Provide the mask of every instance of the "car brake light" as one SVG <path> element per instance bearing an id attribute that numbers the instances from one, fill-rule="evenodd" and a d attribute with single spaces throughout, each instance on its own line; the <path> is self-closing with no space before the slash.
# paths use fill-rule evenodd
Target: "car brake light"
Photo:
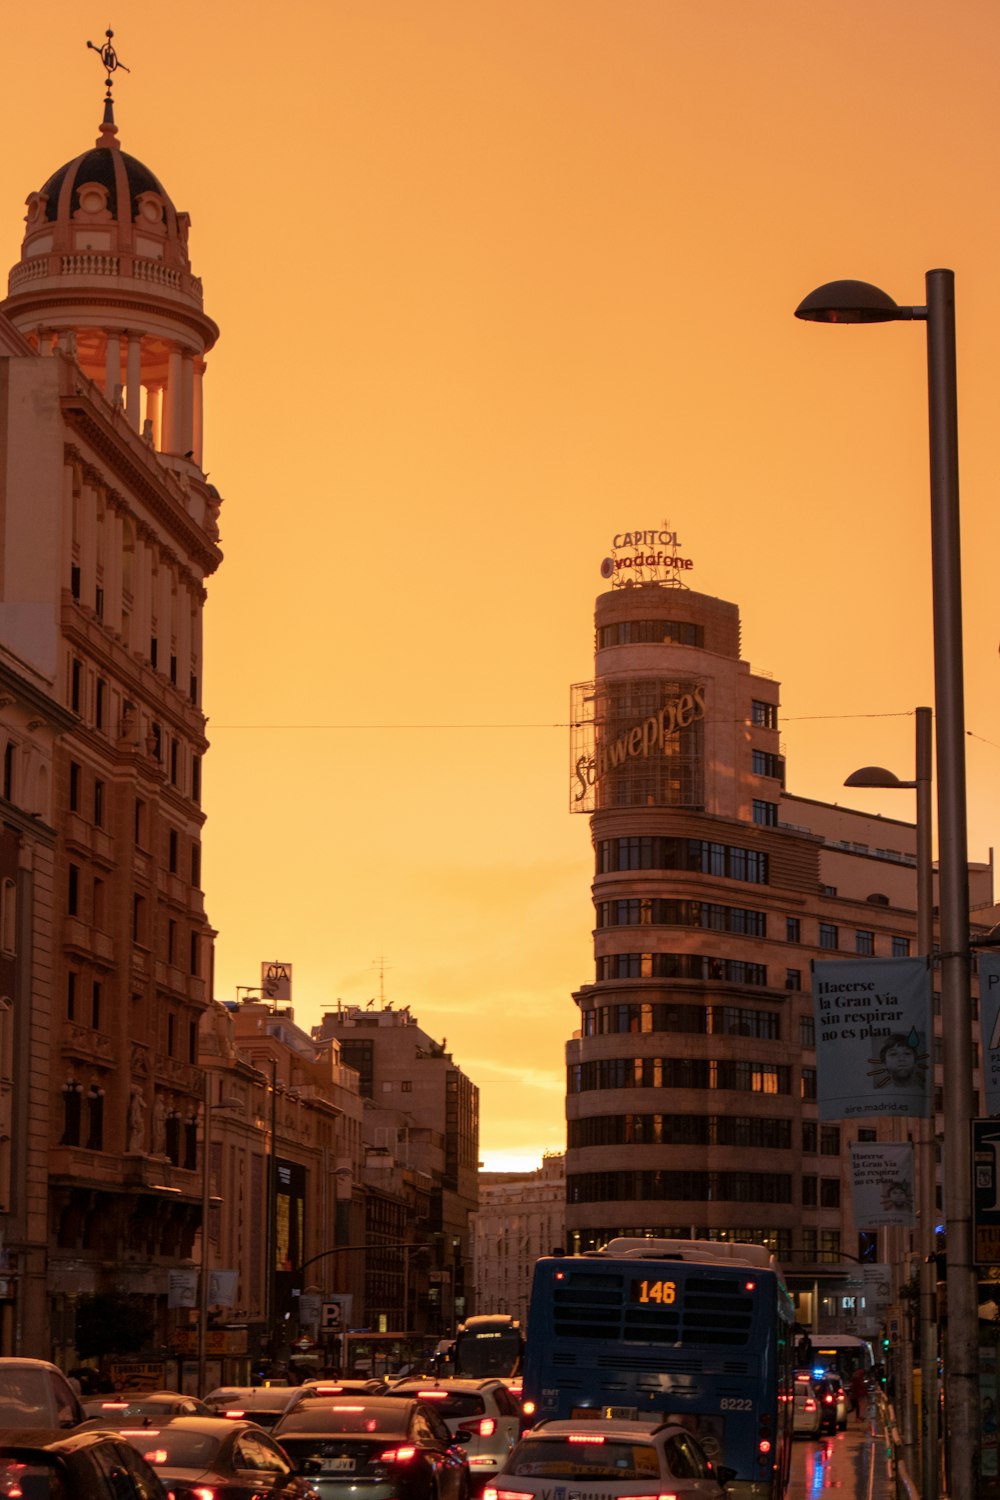
<path id="1" fill-rule="evenodd" d="M 489 1485 L 482 1491 L 482 1500 L 535 1500 L 534 1496 L 529 1493 L 497 1488 Z"/>
<path id="2" fill-rule="evenodd" d="M 412 1460 L 417 1454 L 417 1447 L 410 1445 L 400 1446 L 394 1449 L 385 1450 L 380 1456 L 380 1461 L 386 1463 L 406 1462 Z"/>
<path id="3" fill-rule="evenodd" d="M 488 1416 L 477 1421 L 459 1422 L 458 1431 L 472 1436 L 486 1438 L 492 1436 L 496 1429 L 496 1421 Z"/>
<path id="4" fill-rule="evenodd" d="M 815 1399 L 811 1397 L 807 1397 L 804 1404 L 806 1412 L 811 1412 L 816 1410 L 816 1404 Z"/>
<path id="5" fill-rule="evenodd" d="M 602 1444 L 606 1441 L 604 1435 L 600 1435 L 587 1433 L 572 1433 L 568 1435 L 568 1440 L 570 1444 L 576 1443 L 585 1444 Z"/>
<path id="6" fill-rule="evenodd" d="M 152 1465 L 161 1465 L 166 1463 L 168 1458 L 167 1450 L 161 1448 L 148 1451 L 143 1454 L 146 1461 Z"/>
<path id="7" fill-rule="evenodd" d="M 245 1409 L 227 1409 L 222 1414 L 225 1418 L 234 1419 L 242 1419 L 246 1414 Z"/>
<path id="8" fill-rule="evenodd" d="M 427 1400 L 444 1400 L 448 1399 L 449 1392 L 438 1389 L 430 1390 L 419 1390 L 415 1393 L 418 1399 Z"/>
<path id="9" fill-rule="evenodd" d="M 191 1490 L 192 1500 L 216 1500 L 216 1493 L 214 1489 L 210 1487 L 196 1487 Z"/>

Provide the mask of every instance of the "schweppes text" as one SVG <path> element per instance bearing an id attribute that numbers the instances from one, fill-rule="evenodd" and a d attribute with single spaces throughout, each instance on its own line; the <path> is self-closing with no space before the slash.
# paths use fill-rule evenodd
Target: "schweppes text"
<path id="1" fill-rule="evenodd" d="M 699 684 L 674 699 L 668 700 L 659 711 L 612 738 L 602 738 L 597 745 L 595 756 L 578 758 L 574 770 L 580 785 L 573 800 L 581 802 L 590 787 L 633 758 L 648 758 L 665 750 L 669 738 L 677 731 L 706 717 L 705 687 Z"/>

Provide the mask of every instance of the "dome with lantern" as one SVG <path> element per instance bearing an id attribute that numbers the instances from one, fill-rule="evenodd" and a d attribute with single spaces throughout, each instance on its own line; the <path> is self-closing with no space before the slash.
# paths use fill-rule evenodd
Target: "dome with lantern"
<path id="1" fill-rule="evenodd" d="M 188 250 L 189 215 L 178 211 L 152 170 L 120 148 L 109 85 L 97 143 L 59 168 L 27 199 L 26 228 L 19 261 L 10 271 L 7 296 L 0 307 L 19 330 L 43 353 L 57 346 L 74 355 L 84 373 L 97 383 L 109 401 L 123 408 L 130 425 L 163 453 L 199 468 L 201 459 L 201 384 L 205 355 L 218 338 L 218 326 L 204 313 L 201 280 L 192 274 Z"/>

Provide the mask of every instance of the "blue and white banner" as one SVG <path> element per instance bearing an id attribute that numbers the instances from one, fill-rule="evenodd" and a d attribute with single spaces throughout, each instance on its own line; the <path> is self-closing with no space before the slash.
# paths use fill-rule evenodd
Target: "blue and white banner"
<path id="1" fill-rule="evenodd" d="M 930 1117 L 932 1101 L 932 1002 L 930 969 L 925 957 L 914 958 L 813 961 L 812 982 L 816 1038 L 818 1118 L 825 1121 L 871 1116 Z"/>
<path id="2" fill-rule="evenodd" d="M 978 962 L 980 997 L 980 1009 L 982 1064 L 985 1096 L 984 1115 L 1000 1115 L 1000 954 L 980 954 Z"/>
<path id="3" fill-rule="evenodd" d="M 850 1147 L 852 1174 L 852 1201 L 856 1227 L 860 1230 L 873 1230 L 883 1226 L 896 1225 L 911 1227 L 916 1223 L 913 1149 L 911 1143 L 865 1142 L 852 1142 Z"/>

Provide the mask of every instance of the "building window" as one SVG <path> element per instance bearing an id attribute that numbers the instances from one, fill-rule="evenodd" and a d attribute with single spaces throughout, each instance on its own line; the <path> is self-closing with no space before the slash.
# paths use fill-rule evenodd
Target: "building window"
<path id="1" fill-rule="evenodd" d="M 201 852 L 200 845 L 194 842 L 191 848 L 191 883 L 193 887 L 200 888 L 201 870 Z"/>
<path id="2" fill-rule="evenodd" d="M 760 799 L 753 799 L 752 806 L 752 817 L 754 823 L 763 826 L 778 826 L 778 804 Z"/>
<path id="3" fill-rule="evenodd" d="M 175 1017 L 172 1013 L 168 1013 L 167 1018 L 166 1051 L 168 1057 L 173 1057 L 174 1053 L 175 1039 L 175 1028 L 176 1026 Z"/>
<path id="4" fill-rule="evenodd" d="M 171 739 L 170 756 L 170 775 L 171 785 L 178 786 L 179 764 L 179 754 L 180 748 L 179 741 L 175 738 Z"/>
<path id="5" fill-rule="evenodd" d="M 150 663 L 155 669 L 158 664 L 158 640 L 155 634 L 150 637 Z"/>
<path id="6" fill-rule="evenodd" d="M 78 714 L 81 712 L 82 690 L 82 664 L 80 660 L 74 658 L 71 665 L 70 700 L 71 709 Z"/>
<path id="7" fill-rule="evenodd" d="M 191 793 L 192 800 L 196 803 L 200 805 L 201 797 L 201 757 L 198 755 L 192 755 L 192 770 Z"/>
<path id="8" fill-rule="evenodd" d="M 81 774 L 81 768 L 79 764 L 71 761 L 69 769 L 69 810 L 75 812 L 79 811 Z"/>
<path id="9" fill-rule="evenodd" d="M 97 585 L 95 589 L 95 613 L 99 619 L 103 620 L 104 610 L 104 590 L 101 585 Z"/>
<path id="10" fill-rule="evenodd" d="M 198 1024 L 195 1020 L 188 1023 L 188 1054 L 187 1059 L 189 1063 L 196 1063 L 198 1055 Z"/>
<path id="11" fill-rule="evenodd" d="M 778 706 L 759 700 L 752 700 L 751 713 L 751 722 L 756 726 L 771 729 L 778 729 Z"/>
<path id="12" fill-rule="evenodd" d="M 800 919 L 796 917 L 786 917 L 786 942 L 798 944 L 801 940 L 801 926 Z"/>
<path id="13" fill-rule="evenodd" d="M 791 991 L 801 991 L 801 969 L 790 968 L 786 970 L 786 975 L 784 989 Z"/>
<path id="14" fill-rule="evenodd" d="M 181 1137 L 181 1119 L 179 1113 L 175 1110 L 171 1110 L 167 1116 L 165 1124 L 165 1152 L 174 1166 L 180 1165 Z"/>
<path id="15" fill-rule="evenodd" d="M 820 1184 L 820 1207 L 827 1208 L 838 1208 L 840 1204 L 840 1180 L 833 1178 L 822 1178 Z"/>
<path id="16" fill-rule="evenodd" d="M 134 894 L 133 898 L 132 929 L 132 938 L 134 943 L 142 943 L 144 939 L 145 903 L 142 895 Z"/>
<path id="17" fill-rule="evenodd" d="M 816 1207 L 818 1202 L 818 1180 L 816 1176 L 810 1175 L 803 1175 L 801 1182 L 803 1207 Z"/>
<path id="18" fill-rule="evenodd" d="M 803 1154 L 816 1154 L 818 1145 L 818 1124 L 813 1121 L 803 1121 L 802 1126 L 802 1148 Z"/>
<path id="19" fill-rule="evenodd" d="M 95 703 L 95 727 L 102 730 L 105 726 L 107 685 L 104 679 L 98 678 L 96 682 Z"/>
<path id="20" fill-rule="evenodd" d="M 95 877 L 93 884 L 93 903 L 92 918 L 93 926 L 99 930 L 105 930 L 106 911 L 105 888 L 105 881 L 99 877 Z"/>
<path id="21" fill-rule="evenodd" d="M 71 566 L 71 595 L 75 600 L 79 601 L 81 594 L 81 570 L 78 564 L 73 563 Z"/>
<path id="22" fill-rule="evenodd" d="M 193 976 L 197 976 L 200 971 L 199 967 L 200 959 L 200 946 L 199 933 L 193 930 L 190 935 L 190 948 L 189 973 Z"/>
<path id="23" fill-rule="evenodd" d="M 175 920 L 169 918 L 167 928 L 167 962 L 172 965 L 175 963 L 176 951 L 176 938 L 177 924 Z M 168 1052 L 172 1049 L 168 1048 Z"/>
<path id="24" fill-rule="evenodd" d="M 841 1151 L 841 1134 L 840 1127 L 836 1125 L 822 1125 L 820 1129 L 819 1141 L 821 1154 L 833 1156 L 839 1156 Z"/>
<path id="25" fill-rule="evenodd" d="M 801 1098 L 808 1100 L 815 1100 L 817 1096 L 817 1077 L 815 1068 L 802 1067 L 801 1076 Z"/>
<path id="26" fill-rule="evenodd" d="M 908 957 L 910 953 L 910 941 L 907 937 L 893 936 L 891 940 L 891 956 L 894 958 Z"/>
<path id="27" fill-rule="evenodd" d="M 170 873 L 177 874 L 178 864 L 178 853 L 179 837 L 176 829 L 170 829 L 168 835 L 168 869 Z"/>
<path id="28" fill-rule="evenodd" d="M 103 1150 L 103 1140 L 104 1090 L 92 1083 L 88 1095 L 88 1133 L 86 1145 L 89 1150 Z"/>
<path id="29" fill-rule="evenodd" d="M 100 1031 L 101 1019 L 102 985 L 100 981 L 95 980 L 92 985 L 91 1022 L 92 1029 Z"/>
<path id="30" fill-rule="evenodd" d="M 95 777 L 93 797 L 93 821 L 95 826 L 99 828 L 103 827 L 104 821 L 104 799 L 105 783 L 100 779 Z"/>
<path id="31" fill-rule="evenodd" d="M 71 1021 L 75 1019 L 76 1004 L 76 982 L 77 976 L 75 972 L 70 970 L 67 975 L 66 1010 L 67 1019 Z"/>
<path id="32" fill-rule="evenodd" d="M 804 1048 L 815 1048 L 815 1025 L 814 1018 L 810 1015 L 800 1017 L 800 1046 Z"/>
<path id="33" fill-rule="evenodd" d="M 5 747 L 3 762 L 3 796 L 9 801 L 13 800 L 14 792 L 14 775 L 16 748 L 12 741 L 8 741 Z"/>
<path id="34" fill-rule="evenodd" d="M 71 1077 L 62 1087 L 64 1114 L 63 1130 L 60 1143 L 65 1146 L 80 1146 L 82 1103 L 82 1085 Z"/>
<path id="35" fill-rule="evenodd" d="M 68 871 L 67 911 L 70 916 L 78 915 L 79 895 L 79 868 L 75 863 L 70 863 Z"/>
<path id="36" fill-rule="evenodd" d="M 779 780 L 783 785 L 784 775 L 784 761 L 781 756 L 770 752 L 757 749 L 752 749 L 752 774 Z"/>
<path id="37" fill-rule="evenodd" d="M 838 927 L 834 924 L 822 922 L 819 925 L 819 946 L 823 949 L 835 951 L 838 947 Z"/>
<path id="38" fill-rule="evenodd" d="M 141 848 L 145 846 L 146 824 L 146 804 L 144 800 L 136 797 L 134 808 L 134 843 Z"/>
<path id="39" fill-rule="evenodd" d="M 873 956 L 875 951 L 875 940 L 873 931 L 865 930 L 857 930 L 855 934 L 855 950 L 858 955 L 867 956 Z"/>

